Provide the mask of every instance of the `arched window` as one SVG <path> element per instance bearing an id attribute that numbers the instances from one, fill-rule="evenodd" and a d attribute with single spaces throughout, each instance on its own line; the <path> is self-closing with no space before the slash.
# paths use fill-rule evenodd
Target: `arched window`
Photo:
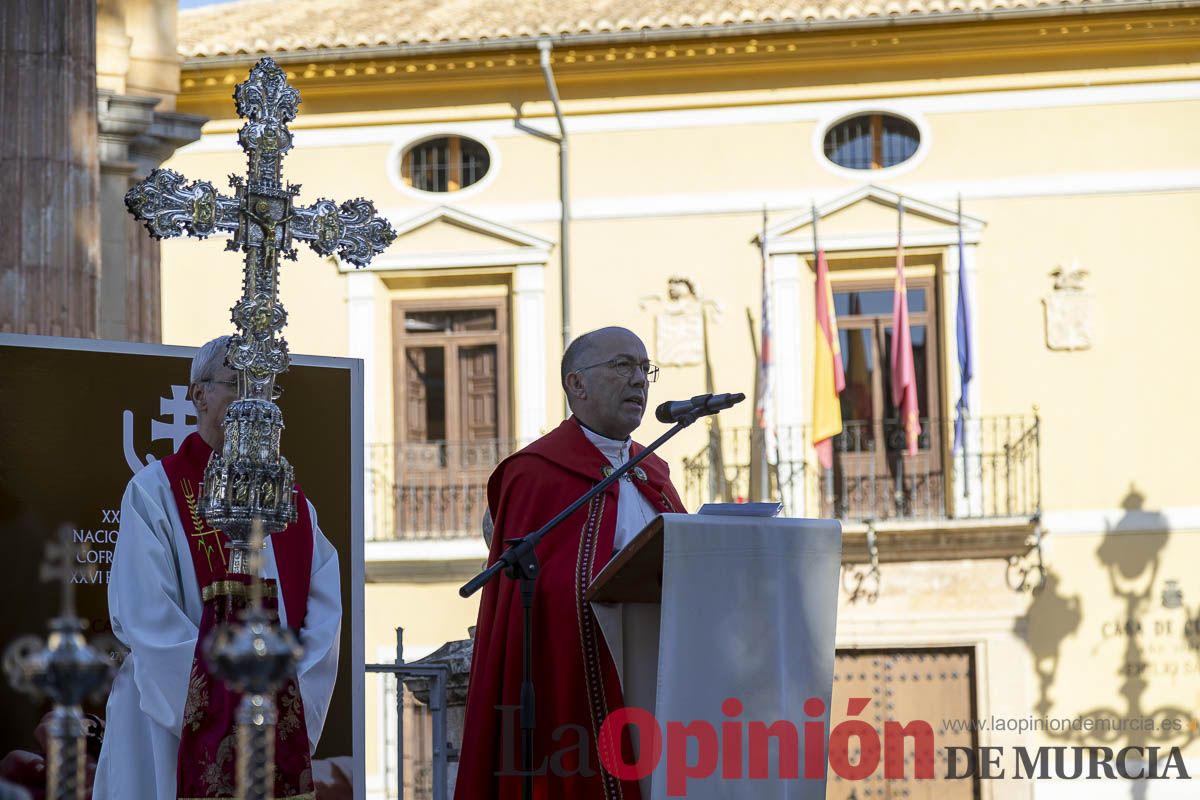
<path id="1" fill-rule="evenodd" d="M 423 140 L 409 147 L 403 155 L 401 170 L 405 184 L 417 190 L 429 192 L 454 192 L 476 183 L 486 175 L 490 166 L 490 156 L 485 146 L 479 142 L 465 137 L 450 135 Z"/>
<path id="2" fill-rule="evenodd" d="M 920 142 L 920 136 L 917 126 L 909 120 L 890 114 L 874 113 L 855 116 L 838 123 L 827 131 L 824 138 L 824 154 L 831 162 L 847 169 L 864 170 L 881 169 L 897 165 L 911 158 L 917 150 Z"/>

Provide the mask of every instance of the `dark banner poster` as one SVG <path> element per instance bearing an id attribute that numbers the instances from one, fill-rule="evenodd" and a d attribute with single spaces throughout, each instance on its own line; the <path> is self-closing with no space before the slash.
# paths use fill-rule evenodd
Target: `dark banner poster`
<path id="1" fill-rule="evenodd" d="M 70 526 L 78 612 L 86 621 L 89 640 L 108 633 L 107 580 L 118 533 L 120 504 L 126 484 L 141 466 L 170 454 L 195 427 L 194 407 L 186 396 L 192 348 L 0 334 L 0 599 L 0 649 L 22 634 L 46 635 L 48 620 L 59 612 L 61 588 L 38 577 L 48 543 L 62 524 Z M 352 665 L 362 663 L 362 362 L 347 359 L 298 357 L 278 382 L 285 392 L 278 401 L 286 424 L 281 448 L 317 512 L 320 528 L 339 553 L 343 614 L 338 680 L 316 757 L 352 756 L 361 771 L 361 748 L 362 676 Z M 33 732 L 47 705 L 13 691 L 5 678 L 0 683 L 0 756 L 15 748 L 37 750 Z M 87 709 L 103 715 L 101 702 Z"/>

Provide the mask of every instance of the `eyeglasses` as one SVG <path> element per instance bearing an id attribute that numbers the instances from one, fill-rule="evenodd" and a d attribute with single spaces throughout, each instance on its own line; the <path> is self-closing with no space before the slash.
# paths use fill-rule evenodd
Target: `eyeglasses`
<path id="1" fill-rule="evenodd" d="M 607 361 L 579 368 L 574 372 L 579 372 L 601 366 L 609 366 L 619 375 L 627 378 L 632 376 L 635 369 L 640 369 L 648 382 L 656 382 L 661 368 L 647 360 L 639 363 L 625 357 L 619 357 Z"/>
<path id="2" fill-rule="evenodd" d="M 237 379 L 223 380 L 210 379 L 204 379 L 200 382 L 220 385 L 228 387 L 232 390 L 236 391 L 238 387 L 238 383 Z M 277 384 L 272 387 L 271 400 L 277 400 L 283 396 L 284 388 Z"/>

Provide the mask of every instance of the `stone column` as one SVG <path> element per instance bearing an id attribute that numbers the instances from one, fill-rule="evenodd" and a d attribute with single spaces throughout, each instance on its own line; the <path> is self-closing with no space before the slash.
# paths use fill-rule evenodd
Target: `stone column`
<path id="1" fill-rule="evenodd" d="M 108 339 L 156 342 L 161 340 L 161 307 L 159 269 L 160 246 L 125 210 L 123 199 L 128 188 L 170 157 L 177 148 L 198 138 L 205 118 L 173 112 L 179 88 L 180 59 L 176 51 L 177 0 L 97 0 L 96 63 L 100 141 L 100 211 L 103 234 L 98 335 Z"/>
<path id="2" fill-rule="evenodd" d="M 130 297 L 131 283 L 135 283 L 139 273 L 137 259 L 133 258 L 139 236 L 132 219 L 125 209 L 123 200 L 136 166 L 130 159 L 130 147 L 135 139 L 150 128 L 154 120 L 154 110 L 159 98 L 117 95 L 101 88 L 98 92 L 98 122 L 99 126 L 101 243 L 103 268 L 101 273 L 99 334 L 100 338 L 120 340 L 144 340 L 140 325 L 130 325 L 134 321 L 141 323 L 140 304 L 152 304 L 155 313 L 160 305 L 158 296 Z M 150 239 L 143 231 L 140 238 Z"/>
<path id="3" fill-rule="evenodd" d="M 100 257 L 98 195 L 99 181 L 95 76 L 95 0 L 6 0 L 0 4 L 0 171 L 6 178 L 0 199 L 0 331 L 84 337 L 97 336 Z"/>
<path id="4" fill-rule="evenodd" d="M 774 426 L 777 432 L 777 460 L 807 463 L 808 445 L 805 430 L 811 411 L 811 396 L 804 391 L 803 371 L 804 359 L 802 320 L 812 318 L 801 311 L 801 279 L 804 263 L 800 255 L 793 253 L 772 255 L 771 270 L 771 321 L 773 328 L 774 363 L 772 381 Z M 780 494 L 788 516 L 806 516 L 808 481 L 802 481 L 799 487 L 780 487 Z"/>
<path id="5" fill-rule="evenodd" d="M 177 148 L 198 138 L 206 118 L 177 112 L 154 112 L 162 100 L 158 97 L 121 95 L 100 88 L 98 92 L 98 114 L 100 134 L 101 198 L 100 208 L 103 233 L 102 276 L 100 294 L 100 337 L 108 339 L 151 342 L 161 341 L 160 246 L 126 210 L 123 197 L 133 183 L 142 179 L 169 157 Z"/>
<path id="6" fill-rule="evenodd" d="M 513 279 L 513 303 L 517 369 L 517 429 L 514 437 L 522 447 L 540 436 L 546 431 L 548 414 L 546 389 L 547 377 L 544 264 L 516 266 Z"/>
<path id="7" fill-rule="evenodd" d="M 348 324 L 347 339 L 349 357 L 362 359 L 364 366 L 363 426 L 368 444 L 366 455 L 366 479 L 364 489 L 364 527 L 367 541 L 389 539 L 391 531 L 376 530 L 376 524 L 387 524 L 393 515 L 387 513 L 392 493 L 390 487 L 395 478 L 394 463 L 388 457 L 385 469 L 381 471 L 374 455 L 378 448 L 370 446 L 379 441 L 376 414 L 376 376 L 378 368 L 376 353 L 376 292 L 381 282 L 378 274 L 365 270 L 357 270 L 345 274 L 347 319 Z"/>

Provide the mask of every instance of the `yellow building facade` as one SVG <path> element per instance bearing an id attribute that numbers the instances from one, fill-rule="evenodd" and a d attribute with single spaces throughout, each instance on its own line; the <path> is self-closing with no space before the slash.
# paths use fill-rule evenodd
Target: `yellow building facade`
<path id="1" fill-rule="evenodd" d="M 992 721 L 959 743 L 1006 748 L 1004 779 L 941 782 L 929 797 L 1042 798 L 1131 796 L 1129 782 L 1014 778 L 1012 747 L 1073 746 L 1164 748 L 1178 747 L 1190 773 L 1200 772 L 1200 583 L 1188 576 L 1200 556 L 1200 418 L 1181 406 L 1200 391 L 1183 324 L 1200 289 L 1200 64 L 1200 4 L 1107 2 L 1082 5 L 820 4 L 794 12 L 656 7 L 567 24 L 540 18 L 534 7 L 402 10 L 368 0 L 300 4 L 257 0 L 180 13 L 183 65 L 178 110 L 211 118 L 200 141 L 179 151 L 166 166 L 210 181 L 243 168 L 229 94 L 259 56 L 274 56 L 304 97 L 284 175 L 303 186 L 301 199 L 369 197 L 399 232 L 395 244 L 364 271 L 303 251 L 280 280 L 292 351 L 364 359 L 369 482 L 366 607 L 367 660 L 388 660 L 400 624 L 410 658 L 465 635 L 477 608 L 454 591 L 486 554 L 479 533 L 483 479 L 500 456 L 555 426 L 564 414 L 557 373 L 564 328 L 558 124 L 546 72 L 560 96 L 567 143 L 567 324 L 571 335 L 615 323 L 639 333 L 664 371 L 651 399 L 684 398 L 708 390 L 754 392 L 765 282 L 774 364 L 766 400 L 766 482 L 792 513 L 845 520 L 845 562 L 838 632 L 839 670 L 899 699 L 889 714 Z M 174 241 L 162 248 L 163 341 L 194 345 L 225 331 L 241 273 L 221 255 L 221 241 Z M 688 504 L 758 495 L 751 402 L 721 415 L 719 431 L 695 425 L 665 450 Z M 811 448 L 816 213 L 818 241 L 828 258 L 848 384 L 832 473 L 821 472 Z M 917 457 L 897 454 L 886 372 L 900 209 L 924 432 Z M 388 772 L 381 684 L 368 683 L 368 790 L 383 798 Z M 966 291 L 974 369 L 961 448 L 951 433 L 960 395 L 958 293 Z M 1136 788 L 1150 798 L 1190 796 L 1190 782 L 1167 779 Z M 831 781 L 831 796 L 846 797 L 851 784 Z M 652 439 L 661 426 L 647 421 L 639 438 Z"/>

